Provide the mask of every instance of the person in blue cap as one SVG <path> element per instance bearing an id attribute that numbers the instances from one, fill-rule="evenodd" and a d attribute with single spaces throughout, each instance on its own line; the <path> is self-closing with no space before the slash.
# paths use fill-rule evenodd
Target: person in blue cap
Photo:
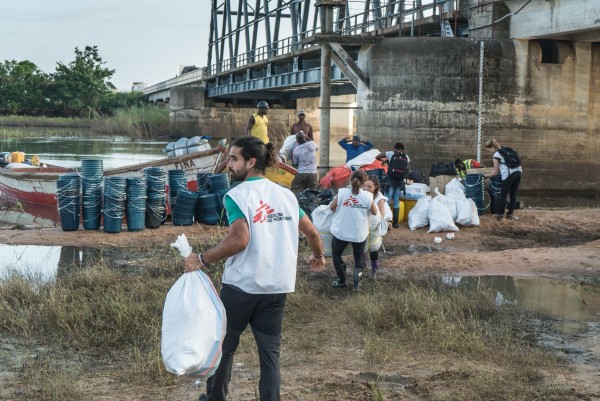
<path id="1" fill-rule="evenodd" d="M 346 152 L 346 162 L 373 148 L 374 145 L 369 141 L 361 141 L 360 136 L 356 135 L 349 140 L 349 138 L 342 138 L 338 143 Z"/>

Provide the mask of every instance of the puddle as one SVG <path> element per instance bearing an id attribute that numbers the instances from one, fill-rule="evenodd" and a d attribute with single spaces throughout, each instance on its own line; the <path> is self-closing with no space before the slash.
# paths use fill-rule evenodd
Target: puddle
<path id="1" fill-rule="evenodd" d="M 600 283 L 596 281 L 587 281 L 550 278 L 519 278 L 507 276 L 471 276 L 467 277 L 447 276 L 441 278 L 444 284 L 473 290 L 484 289 L 496 291 L 496 305 L 514 304 L 528 311 L 539 313 L 541 317 L 532 320 L 536 339 L 543 346 L 561 355 L 574 364 L 576 370 L 582 374 L 590 377 L 593 382 L 600 382 Z"/>
<path id="2" fill-rule="evenodd" d="M 586 332 L 589 328 L 588 322 L 600 322 L 600 283 L 551 278 L 540 278 L 501 276 L 470 276 L 466 277 L 452 276 L 446 276 L 441 278 L 445 284 L 474 290 L 487 289 L 495 291 L 496 295 L 496 302 L 498 306 L 509 303 L 515 304 L 527 311 L 537 312 L 555 321 L 554 328 L 559 332 L 565 334 L 578 334 Z"/>
<path id="3" fill-rule="evenodd" d="M 117 268 L 121 268 L 129 272 L 135 273 L 144 267 L 144 260 L 134 258 L 139 255 L 132 254 L 130 250 L 117 248 L 102 249 L 86 247 L 62 246 L 5 245 L 0 244 L 0 282 L 14 273 L 45 282 L 52 281 L 58 278 L 68 277 L 73 272 L 93 266 L 102 261 L 108 265 Z"/>

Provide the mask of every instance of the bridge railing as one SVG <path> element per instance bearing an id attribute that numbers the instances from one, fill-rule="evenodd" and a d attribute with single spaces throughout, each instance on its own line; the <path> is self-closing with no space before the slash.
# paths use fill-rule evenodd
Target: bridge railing
<path id="1" fill-rule="evenodd" d="M 170 79 L 145 88 L 142 92 L 145 94 L 158 92 L 162 90 L 166 90 L 173 87 L 181 86 L 201 82 L 206 75 L 206 68 L 200 68 L 200 69 L 192 71 Z"/>
<path id="2" fill-rule="evenodd" d="M 442 12 L 448 12 L 451 5 L 450 0 L 433 0 L 429 3 L 417 6 L 415 1 L 399 0 L 390 0 L 387 4 L 359 13 L 337 19 L 334 23 L 334 32 L 344 35 L 357 35 L 366 34 L 377 30 L 414 22 L 424 18 L 428 18 Z M 207 76 L 218 74 L 259 62 L 265 61 L 273 57 L 279 56 L 306 49 L 317 45 L 303 43 L 304 39 L 320 31 L 320 26 L 315 28 L 257 48 L 223 60 L 207 67 Z M 413 4 L 409 9 L 404 8 L 406 4 Z M 443 9 L 438 11 L 439 7 Z"/>
<path id="3" fill-rule="evenodd" d="M 236 57 L 229 58 L 209 66 L 207 71 L 208 75 L 213 75 L 233 69 L 246 66 L 250 64 L 267 60 L 274 57 L 299 51 L 316 45 L 303 43 L 303 40 L 317 32 L 318 29 L 308 30 L 299 34 L 288 37 L 240 54 Z"/>

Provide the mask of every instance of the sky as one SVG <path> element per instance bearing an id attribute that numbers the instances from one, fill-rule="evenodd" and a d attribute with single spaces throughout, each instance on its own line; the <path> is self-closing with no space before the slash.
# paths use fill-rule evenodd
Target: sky
<path id="1" fill-rule="evenodd" d="M 67 64 L 74 60 L 76 47 L 82 50 L 87 46 L 98 46 L 99 54 L 107 68 L 116 70 L 111 80 L 118 90 L 129 91 L 133 82 L 144 82 L 150 85 L 175 77 L 178 73 L 180 65 L 205 66 L 207 62 L 210 10 L 210 0 L 179 0 L 175 2 L 152 0 L 0 0 L 0 62 L 7 60 L 30 61 L 46 73 L 54 72 L 58 61 Z"/>

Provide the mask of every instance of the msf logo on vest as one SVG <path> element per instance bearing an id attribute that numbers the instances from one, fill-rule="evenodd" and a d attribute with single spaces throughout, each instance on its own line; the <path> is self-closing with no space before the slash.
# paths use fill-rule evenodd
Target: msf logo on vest
<path id="1" fill-rule="evenodd" d="M 282 213 L 276 213 L 274 209 L 270 207 L 267 203 L 261 200 L 260 202 L 260 206 L 256 209 L 255 214 L 253 218 L 253 223 L 257 223 L 260 224 L 264 222 L 271 223 L 271 222 L 292 220 L 291 216 L 286 216 Z"/>
<path id="2" fill-rule="evenodd" d="M 353 208 L 359 208 L 364 209 L 367 207 L 362 206 L 356 198 L 352 196 L 351 196 L 341 204 L 343 205 L 341 206 Z"/>

